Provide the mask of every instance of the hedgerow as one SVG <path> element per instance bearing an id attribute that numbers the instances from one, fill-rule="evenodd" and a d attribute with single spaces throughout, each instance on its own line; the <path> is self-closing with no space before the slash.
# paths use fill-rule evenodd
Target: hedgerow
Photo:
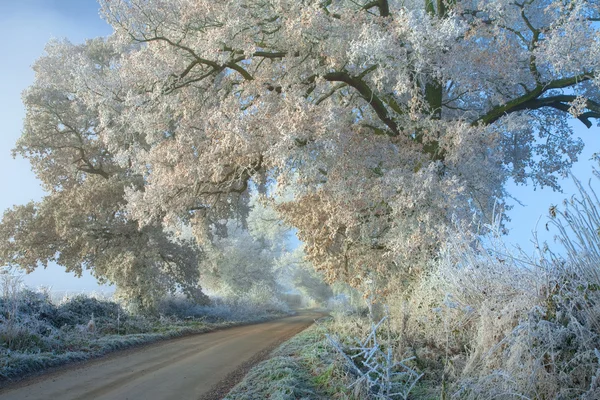
<path id="1" fill-rule="evenodd" d="M 0 385 L 9 381 L 47 368 L 100 356 L 112 351 L 158 340 L 180 336 L 185 334 L 205 332 L 220 327 L 241 323 L 261 321 L 288 314 L 290 310 L 282 303 L 272 300 L 263 304 L 258 301 L 256 296 L 232 299 L 223 298 L 215 299 L 211 305 L 197 305 L 182 297 L 175 296 L 163 299 L 154 314 L 135 314 L 124 308 L 118 302 L 82 294 L 64 298 L 56 302 L 51 300 L 49 291 L 35 291 L 22 287 L 6 272 L 3 276 L 3 294 L 0 298 Z"/>

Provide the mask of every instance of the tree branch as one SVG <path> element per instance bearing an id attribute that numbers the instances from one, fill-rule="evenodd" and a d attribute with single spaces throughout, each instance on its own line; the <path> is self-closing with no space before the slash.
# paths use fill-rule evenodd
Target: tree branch
<path id="1" fill-rule="evenodd" d="M 391 15 L 390 13 L 388 1 L 386 0 L 375 0 L 365 4 L 362 8 L 362 9 L 367 11 L 371 9 L 372 8 L 376 7 L 380 10 L 379 11 L 380 16 L 385 17 L 387 17 Z"/>
<path id="2" fill-rule="evenodd" d="M 353 77 L 346 72 L 342 71 L 340 72 L 332 72 L 324 75 L 324 79 L 333 82 L 343 82 L 357 90 L 363 99 L 367 101 L 379 118 L 392 131 L 388 134 L 391 136 L 398 136 L 400 132 L 396 123 L 389 115 L 386 107 L 383 102 L 361 78 L 365 73 L 364 71 L 361 76 Z"/>
<path id="3" fill-rule="evenodd" d="M 484 115 L 475 121 L 473 125 L 480 123 L 488 125 L 493 123 L 505 115 L 518 111 L 526 109 L 531 109 L 531 105 L 536 105 L 535 100 L 543 100 L 542 95 L 552 89 L 562 89 L 570 87 L 582 82 L 592 79 L 594 74 L 591 72 L 589 73 L 584 73 L 572 77 L 553 80 L 544 84 L 539 84 L 531 91 L 504 104 L 495 107 L 490 110 Z M 540 107 L 549 105 L 546 104 Z"/>
<path id="4" fill-rule="evenodd" d="M 244 68 L 233 62 L 228 62 L 230 63 L 225 64 L 226 67 L 236 71 L 237 72 L 245 79 L 249 81 L 254 80 L 254 79 Z"/>
<path id="5" fill-rule="evenodd" d="M 329 91 L 323 95 L 318 99 L 315 101 L 315 105 L 319 105 L 320 104 L 327 99 L 340 89 L 347 86 L 347 84 L 345 83 L 340 83 L 336 85 Z"/>
<path id="6" fill-rule="evenodd" d="M 514 111 L 529 109 L 538 109 L 544 107 L 550 107 L 565 112 L 569 112 L 571 106 L 568 104 L 576 100 L 577 96 L 573 95 L 558 95 L 532 100 L 527 102 L 514 109 Z M 580 114 L 576 118 L 580 120 L 587 128 L 591 128 L 592 124 L 590 118 L 600 119 L 600 103 L 587 99 L 586 106 L 590 111 Z"/>

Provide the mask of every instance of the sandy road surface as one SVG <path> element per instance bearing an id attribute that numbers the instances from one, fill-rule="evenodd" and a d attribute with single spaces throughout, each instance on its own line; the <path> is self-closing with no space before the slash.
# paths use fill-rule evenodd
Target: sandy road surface
<path id="1" fill-rule="evenodd" d="M 85 363 L 76 368 L 69 368 L 20 383 L 17 388 L 6 388 L 0 391 L 0 400 L 41 399 L 61 400 L 80 399 L 124 400 L 193 399 L 219 399 L 223 388 L 232 386 L 245 372 L 251 363 L 257 361 L 276 345 L 301 331 L 323 314 L 311 312 L 304 312 L 295 316 L 264 323 L 233 328 L 171 340 L 164 342 Z"/>

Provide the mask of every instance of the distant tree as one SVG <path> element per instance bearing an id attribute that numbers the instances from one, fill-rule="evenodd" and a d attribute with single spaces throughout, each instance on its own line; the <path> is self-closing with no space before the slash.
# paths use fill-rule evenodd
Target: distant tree
<path id="1" fill-rule="evenodd" d="M 319 303 L 324 304 L 333 296 L 333 291 L 330 285 L 325 282 L 322 275 L 314 269 L 312 265 L 305 260 L 303 248 L 299 248 L 291 254 L 291 257 L 295 258 L 296 263 L 292 273 L 293 277 L 293 283 L 296 288 L 307 297 Z"/>
<path id="2" fill-rule="evenodd" d="M 226 224 L 227 236 L 214 236 L 207 250 L 208 257 L 202 268 L 204 277 L 210 289 L 223 293 L 239 294 L 249 291 L 253 286 L 258 284 L 276 290 L 277 282 L 277 276 L 274 262 L 281 253 L 272 247 L 270 242 L 252 236 L 248 230 L 244 229 L 238 221 L 231 220 Z"/>
<path id="3" fill-rule="evenodd" d="M 396 273 L 414 275 L 436 251 L 451 220 L 470 222 L 474 214 L 487 219 L 495 204 L 503 204 L 506 180 L 558 188 L 557 177 L 567 171 L 583 147 L 567 122 L 571 115 L 589 128 L 600 115 L 600 41 L 595 23 L 600 19 L 600 3 L 596 0 L 374 0 L 251 0 L 229 1 L 185 0 L 105 0 L 100 2 L 106 19 L 115 29 L 114 35 L 76 47 L 65 43 L 53 45 L 38 66 L 48 65 L 33 87 L 40 97 L 54 99 L 55 87 L 77 85 L 61 103 L 89 139 L 91 152 L 83 157 L 57 150 L 29 155 L 40 176 L 50 172 L 52 185 L 62 185 L 62 176 L 113 178 L 110 168 L 119 168 L 125 194 L 121 200 L 128 221 L 137 221 L 142 230 L 186 221 L 200 228 L 228 212 L 252 180 L 276 182 L 278 190 L 294 193 L 291 199 L 276 208 L 305 244 L 308 260 L 331 280 L 343 279 L 358 286 L 368 271 L 384 278 Z M 47 130 L 58 144 L 68 126 L 48 113 Z M 30 110 L 24 136 L 38 119 Z M 82 57 L 78 54 L 98 53 L 106 56 Z M 99 148 L 110 152 L 112 163 Z"/>

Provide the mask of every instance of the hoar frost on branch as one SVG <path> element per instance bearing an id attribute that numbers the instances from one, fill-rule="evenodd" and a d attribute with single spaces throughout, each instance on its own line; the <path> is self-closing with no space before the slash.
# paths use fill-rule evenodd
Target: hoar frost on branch
<path id="1" fill-rule="evenodd" d="M 36 81 L 25 97 L 28 110 L 25 132 L 16 152 L 30 158 L 53 197 L 97 182 L 118 180 L 123 195 L 115 194 L 116 216 L 138 223 L 141 231 L 179 223 L 197 224 L 231 215 L 250 183 L 276 182 L 279 189 L 293 192 L 292 199 L 276 206 L 281 218 L 296 229 L 311 262 L 331 280 L 342 279 L 355 284 L 369 270 L 380 274 L 417 273 L 424 260 L 436 254 L 445 226 L 454 219 L 488 218 L 494 205 L 505 197 L 505 180 L 558 188 L 557 177 L 566 172 L 583 146 L 566 121 L 573 116 L 589 128 L 600 115 L 600 37 L 594 23 L 600 19 L 600 3 L 596 0 L 367 1 L 323 0 L 247 0 L 218 2 L 199 0 L 102 0 L 102 13 L 115 30 L 113 35 L 77 46 L 64 42 L 52 44 L 38 64 Z M 15 231 L 15 224 L 5 218 L 3 230 Z M 13 257 L 10 245 L 3 260 Z M 49 258 L 41 250 L 36 259 Z"/>

